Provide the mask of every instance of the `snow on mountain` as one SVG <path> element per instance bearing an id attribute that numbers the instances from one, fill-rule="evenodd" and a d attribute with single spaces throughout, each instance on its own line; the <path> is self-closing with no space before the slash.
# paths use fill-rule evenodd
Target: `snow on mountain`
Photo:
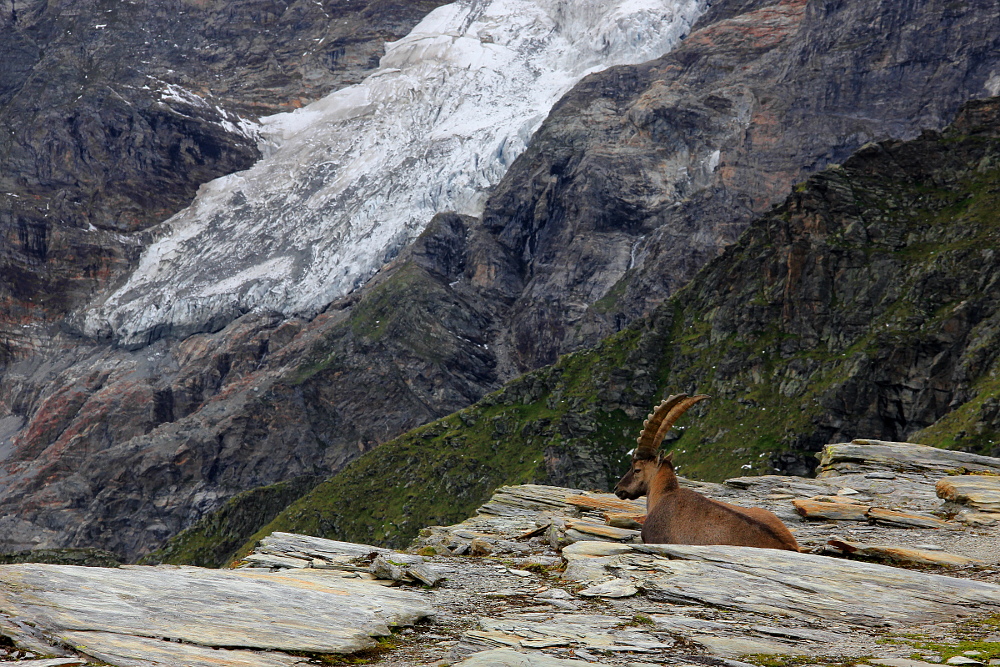
<path id="1" fill-rule="evenodd" d="M 497 183 L 561 95 L 588 73 L 619 64 L 643 62 L 669 51 L 689 30 L 708 0 L 460 0 L 432 11 L 407 37 L 387 45 L 379 69 L 360 84 L 345 88 L 297 111 L 264 118 L 260 132 L 263 157 L 253 168 L 204 184 L 191 206 L 165 222 L 128 281 L 85 313 L 84 329 L 90 335 L 112 336 L 122 344 L 136 347 L 163 335 L 217 329 L 240 314 L 257 308 L 310 316 L 363 283 L 423 230 L 434 214 L 446 210 L 478 215 L 490 188 Z"/>

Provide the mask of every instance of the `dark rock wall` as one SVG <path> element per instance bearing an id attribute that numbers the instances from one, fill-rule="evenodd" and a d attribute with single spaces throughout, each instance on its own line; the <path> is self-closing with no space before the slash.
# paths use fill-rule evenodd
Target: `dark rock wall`
<path id="1" fill-rule="evenodd" d="M 11 549 L 102 544 L 130 559 L 143 555 L 241 491 L 300 476 L 326 476 L 383 441 L 470 404 L 499 383 L 495 362 L 485 348 L 483 332 L 489 321 L 489 305 L 468 300 L 449 286 L 461 272 L 472 219 L 442 214 L 423 235 L 362 292 L 340 302 L 309 323 L 265 314 L 246 316 L 217 333 L 192 336 L 181 342 L 162 341 L 135 352 L 95 345 L 65 348 L 56 363 L 40 355 L 8 366 L 0 398 L 3 414 L 32 416 L 4 442 L 7 457 L 0 471 L 0 541 Z"/>
<path id="2" fill-rule="evenodd" d="M 516 261 L 512 269 L 523 283 L 497 343 L 507 345 L 520 372 L 554 360 L 557 354 L 591 344 L 649 310 L 687 282 L 702 265 L 736 239 L 751 219 L 783 199 L 791 185 L 829 164 L 839 162 L 868 141 L 916 136 L 923 129 L 941 129 L 966 99 L 1000 93 L 1000 15 L 990 0 L 958 4 L 940 0 L 902 3 L 785 0 L 781 2 L 716 3 L 677 49 L 658 61 L 595 73 L 563 98 L 494 193 L 483 216 L 483 224 Z"/>
<path id="3" fill-rule="evenodd" d="M 428 0 L 413 3 L 249 0 L 175 0 L 134 3 L 91 0 L 51 2 L 17 0 L 0 3 L 0 189 L 0 304 L 0 362 L 45 346 L 46 330 L 34 324 L 55 322 L 131 267 L 145 241 L 135 233 L 165 219 L 188 203 L 202 182 L 249 167 L 258 157 L 253 136 L 236 130 L 241 120 L 292 109 L 361 78 L 376 65 L 385 41 L 399 38 L 440 1 Z"/>

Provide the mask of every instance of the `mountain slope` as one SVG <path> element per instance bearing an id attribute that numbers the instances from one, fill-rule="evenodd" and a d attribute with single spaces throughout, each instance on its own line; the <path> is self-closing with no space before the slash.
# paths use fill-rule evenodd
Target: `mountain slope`
<path id="1" fill-rule="evenodd" d="M 788 0 L 776 2 L 715 3 L 681 46 L 662 58 L 639 67 L 617 68 L 593 75 L 560 101 L 525 153 L 493 193 L 482 216 L 484 225 L 515 258 L 522 283 L 495 345 L 508 346 L 520 372 L 554 361 L 556 355 L 593 343 L 646 312 L 685 284 L 703 264 L 735 240 L 752 218 L 784 199 L 790 186 L 829 164 L 840 162 L 868 141 L 912 138 L 924 129 L 941 129 L 967 99 L 1000 94 L 1000 21 L 991 2 L 951 3 L 946 1 L 849 3 Z"/>
<path id="2" fill-rule="evenodd" d="M 398 438 L 369 453 L 291 505 L 257 534 L 290 529 L 347 540 L 365 535 L 384 544 L 404 545 L 421 525 L 447 523 L 467 514 L 500 484 L 532 481 L 607 489 L 621 473 L 642 416 L 664 393 L 683 390 L 713 395 L 687 415 L 669 444 L 684 474 L 707 480 L 778 469 L 811 472 L 811 455 L 824 444 L 859 437 L 918 441 L 995 455 L 1000 451 L 1000 344 L 1000 256 L 1000 98 L 970 103 L 945 133 L 925 133 L 913 141 L 870 144 L 838 166 L 828 168 L 799 185 L 784 203 L 753 223 L 737 242 L 705 267 L 688 286 L 644 318 L 594 348 L 563 356 L 556 364 L 528 374 L 467 409 Z M 385 485 L 387 470 L 396 483 Z"/>
<path id="3" fill-rule="evenodd" d="M 941 128 L 963 101 L 995 87 L 998 68 L 997 14 L 988 2 L 818 3 L 716 1 L 676 51 L 646 65 L 617 67 L 588 77 L 561 100 L 486 205 L 482 220 L 440 215 L 413 246 L 383 268 L 366 286 L 336 301 L 312 320 L 261 311 L 240 317 L 216 332 L 160 340 L 134 352 L 64 333 L 47 339 L 46 349 L 6 365 L 0 389 L 0 515 L 0 541 L 12 550 L 38 545 L 99 544 L 136 557 L 248 489 L 306 475 L 331 475 L 362 453 L 414 427 L 456 411 L 522 373 L 625 326 L 657 305 L 798 180 L 874 138 L 913 136 L 923 128 Z M 639 376 L 636 355 L 606 383 L 610 410 L 623 425 L 639 417 L 666 382 L 654 369 Z M 618 456 L 595 451 L 581 478 L 604 486 Z M 575 443 L 605 420 L 573 413 L 564 427 Z M 576 456 L 544 473 L 560 480 L 574 474 Z M 772 462 L 787 470 L 801 467 L 801 455 L 776 454 Z M 746 452 L 727 454 L 732 465 Z M 232 312 L 207 328 L 222 327 Z M 627 386 L 635 396 L 616 399 Z"/>

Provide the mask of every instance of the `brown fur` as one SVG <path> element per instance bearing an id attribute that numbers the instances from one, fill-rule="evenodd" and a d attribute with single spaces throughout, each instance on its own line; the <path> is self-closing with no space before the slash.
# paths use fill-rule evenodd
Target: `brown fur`
<path id="1" fill-rule="evenodd" d="M 618 483 L 614 492 L 621 498 L 633 499 L 647 495 L 647 515 L 641 534 L 644 543 L 708 545 L 715 544 L 781 549 L 799 551 L 796 540 L 786 526 L 771 512 L 758 508 L 746 508 L 710 499 L 690 489 L 680 488 L 674 470 L 671 454 L 650 459 L 633 460 L 630 470 Z"/>

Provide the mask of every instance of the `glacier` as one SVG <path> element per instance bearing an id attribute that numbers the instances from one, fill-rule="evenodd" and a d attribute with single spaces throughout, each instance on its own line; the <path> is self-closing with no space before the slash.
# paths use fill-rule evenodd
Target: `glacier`
<path id="1" fill-rule="evenodd" d="M 112 339 L 123 346 L 140 347 L 162 336 L 217 330 L 246 311 L 265 310 L 308 317 L 361 285 L 424 229 L 436 212 L 451 211 L 479 216 L 487 195 L 527 143 L 557 100 L 587 74 L 615 65 L 644 62 L 670 51 L 689 31 L 709 0 L 460 0 L 433 10 L 404 38 L 388 44 L 377 70 L 359 84 L 339 90 L 296 111 L 262 118 L 257 129 L 262 157 L 252 168 L 203 184 L 191 205 L 155 228 L 153 240 L 124 284 L 93 302 L 83 314 L 84 334 Z"/>

